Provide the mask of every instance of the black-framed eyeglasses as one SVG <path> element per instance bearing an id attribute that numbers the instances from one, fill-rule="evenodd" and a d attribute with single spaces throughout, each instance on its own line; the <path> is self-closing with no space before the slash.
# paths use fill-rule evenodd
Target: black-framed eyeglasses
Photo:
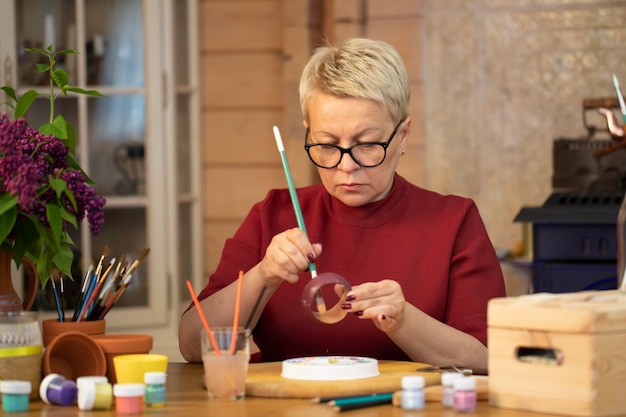
<path id="1" fill-rule="evenodd" d="M 356 144 L 348 148 L 344 148 L 333 144 L 310 144 L 306 143 L 309 135 L 309 127 L 307 127 L 305 134 L 305 143 L 304 147 L 309 157 L 314 164 L 320 168 L 331 169 L 337 167 L 345 154 L 349 154 L 354 161 L 362 167 L 369 168 L 375 167 L 380 165 L 385 161 L 387 149 L 396 134 L 399 127 L 404 120 L 401 120 L 395 127 L 388 140 L 384 142 L 366 142 Z"/>

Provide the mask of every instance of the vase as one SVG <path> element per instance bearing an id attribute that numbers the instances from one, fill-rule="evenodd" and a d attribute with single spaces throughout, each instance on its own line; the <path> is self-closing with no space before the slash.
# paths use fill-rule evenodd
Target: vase
<path id="1" fill-rule="evenodd" d="M 28 283 L 24 300 L 21 301 L 12 284 L 11 267 L 12 257 L 10 252 L 0 248 L 0 312 L 14 312 L 30 310 L 36 298 L 39 282 L 39 278 L 35 266 L 29 259 L 25 258 L 21 261 L 26 273 L 25 276 L 28 280 Z"/>

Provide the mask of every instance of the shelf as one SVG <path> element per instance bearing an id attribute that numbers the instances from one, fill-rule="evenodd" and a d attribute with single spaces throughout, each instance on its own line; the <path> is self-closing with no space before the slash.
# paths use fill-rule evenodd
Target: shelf
<path id="1" fill-rule="evenodd" d="M 73 269 L 74 278 L 80 278 L 107 245 L 111 251 L 110 257 L 134 258 L 143 247 L 150 247 L 150 254 L 139 267 L 134 288 L 123 296 L 124 300 L 107 318 L 107 332 L 118 329 L 156 327 L 166 328 L 175 336 L 183 279 L 190 278 L 199 283 L 202 276 L 202 232 L 200 176 L 200 127 L 198 29 L 196 18 L 199 12 L 198 0 L 0 0 L 0 27 L 4 28 L 0 42 L 0 85 L 10 84 L 20 95 L 32 88 L 41 94 L 27 113 L 30 126 L 39 126 L 50 118 L 45 96 L 49 94 L 49 84 L 40 85 L 41 76 L 34 70 L 36 60 L 23 51 L 27 41 L 32 45 L 41 45 L 51 38 L 54 49 L 75 49 L 78 53 L 58 62 L 66 67 L 72 87 L 98 91 L 106 97 L 89 97 L 72 93 L 58 96 L 55 102 L 55 115 L 60 114 L 75 127 L 77 137 L 76 160 L 96 183 L 96 190 L 106 198 L 105 221 L 99 234 L 92 235 L 85 220 L 79 230 L 71 230 L 70 235 L 76 245 Z M 54 316 L 54 301 L 42 290 L 43 299 L 38 307 L 44 317 Z"/>
<path id="2" fill-rule="evenodd" d="M 145 208 L 148 204 L 148 198 L 144 196 L 126 196 L 122 197 L 118 196 L 105 196 L 107 203 L 104 210 L 124 208 Z"/>
<path id="3" fill-rule="evenodd" d="M 81 88 L 88 90 L 96 90 L 105 96 L 124 95 L 146 95 L 146 89 L 139 87 L 111 86 L 96 85 L 87 85 Z M 21 86 L 17 92 L 20 95 L 24 94 L 26 91 L 33 90 L 44 96 L 48 95 L 50 91 L 48 86 Z M 61 100 L 70 98 L 75 99 L 82 96 L 69 91 L 66 96 L 62 94 L 57 97 L 57 99 Z M 37 97 L 40 99 L 47 99 L 47 97 Z M 73 87 L 77 87 L 77 85 L 72 85 Z"/>

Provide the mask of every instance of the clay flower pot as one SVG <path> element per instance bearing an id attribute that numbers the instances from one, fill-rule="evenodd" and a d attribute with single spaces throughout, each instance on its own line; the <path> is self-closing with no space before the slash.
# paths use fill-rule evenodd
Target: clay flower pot
<path id="1" fill-rule="evenodd" d="M 75 322 L 71 321 L 59 322 L 58 319 L 50 319 L 42 321 L 42 335 L 44 348 L 46 347 L 52 342 L 54 338 L 66 332 L 80 332 L 87 335 L 101 335 L 105 333 L 106 325 L 105 320 L 83 321 Z"/>
<path id="2" fill-rule="evenodd" d="M 104 353 L 98 344 L 88 335 L 81 332 L 69 331 L 56 336 L 45 349 L 43 357 L 43 371 L 45 375 L 52 373 L 56 373 L 61 375 L 68 379 L 75 380 L 79 377 L 84 376 L 103 376 L 106 372 L 106 359 Z"/>
<path id="3" fill-rule="evenodd" d="M 148 354 L 152 348 L 153 344 L 153 336 L 145 334 L 113 334 L 109 335 L 102 335 L 92 336 L 92 338 L 101 348 L 105 354 L 107 365 L 107 370 L 106 374 L 110 382 L 113 384 L 117 382 L 113 358 L 118 355 L 135 354 Z"/>

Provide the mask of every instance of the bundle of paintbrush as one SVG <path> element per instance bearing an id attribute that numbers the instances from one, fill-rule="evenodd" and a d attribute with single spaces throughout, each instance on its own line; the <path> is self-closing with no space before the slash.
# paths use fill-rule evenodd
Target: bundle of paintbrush
<path id="1" fill-rule="evenodd" d="M 136 259 L 131 262 L 122 255 L 118 261 L 113 257 L 105 267 L 105 261 L 109 254 L 109 247 L 105 246 L 95 267 L 90 266 L 81 283 L 80 294 L 71 321 L 87 321 L 103 319 L 118 300 L 130 282 L 139 265 L 149 252 L 149 248 L 143 248 Z M 59 297 L 53 280 L 51 279 L 60 322 L 65 320 L 63 304 L 63 296 Z"/>

